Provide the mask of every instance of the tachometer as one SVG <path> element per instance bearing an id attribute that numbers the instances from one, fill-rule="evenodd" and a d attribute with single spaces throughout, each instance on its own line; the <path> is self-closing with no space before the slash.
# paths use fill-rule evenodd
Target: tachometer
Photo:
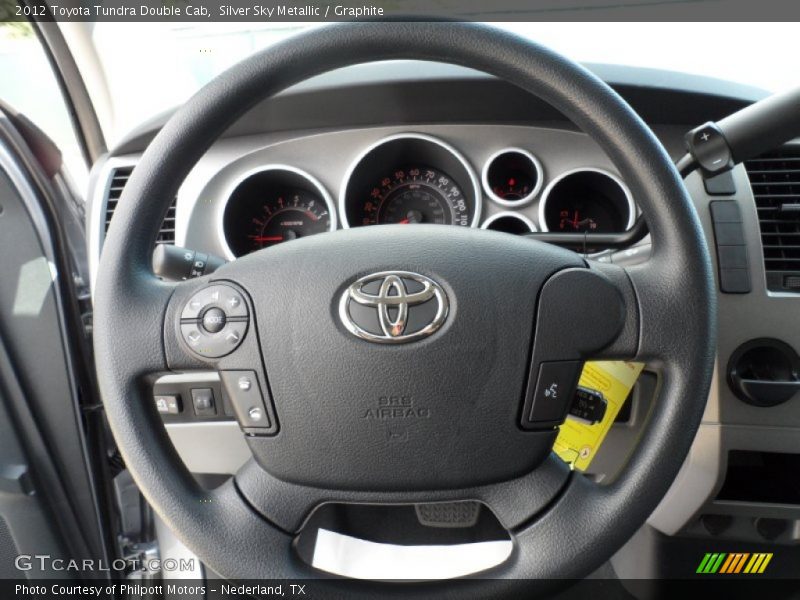
<path id="1" fill-rule="evenodd" d="M 328 231 L 330 227 L 330 213 L 327 206 L 316 195 L 301 189 L 285 189 L 266 194 L 260 205 L 260 209 L 250 219 L 250 232 L 247 236 L 252 250 L 257 250 L 300 237 Z"/>
<path id="2" fill-rule="evenodd" d="M 368 199 L 363 202 L 360 221 L 362 225 L 385 224 L 406 224 L 421 223 L 470 226 L 469 212 L 466 200 L 460 187 L 450 176 L 439 170 L 425 166 L 414 165 L 395 170 L 392 175 L 383 178 L 371 189 Z"/>

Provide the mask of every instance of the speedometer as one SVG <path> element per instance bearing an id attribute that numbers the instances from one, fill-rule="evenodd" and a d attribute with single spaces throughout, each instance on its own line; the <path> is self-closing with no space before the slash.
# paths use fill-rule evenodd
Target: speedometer
<path id="1" fill-rule="evenodd" d="M 340 214 L 345 228 L 385 224 L 435 224 L 474 227 L 480 222 L 481 202 L 480 183 L 467 161 L 454 147 L 434 137 L 417 133 L 401 133 L 378 140 L 357 156 L 345 175 L 340 192 Z"/>
<path id="2" fill-rule="evenodd" d="M 384 177 L 369 191 L 369 198 L 363 201 L 360 220 L 362 225 L 385 224 L 408 224 L 421 223 L 469 226 L 470 222 L 467 202 L 459 186 L 450 176 L 439 170 L 425 166 L 414 165 L 396 170 L 390 176 Z"/>

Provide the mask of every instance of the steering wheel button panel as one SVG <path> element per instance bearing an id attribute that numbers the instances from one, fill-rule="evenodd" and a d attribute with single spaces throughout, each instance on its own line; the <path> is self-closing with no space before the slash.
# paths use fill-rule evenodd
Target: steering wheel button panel
<path id="1" fill-rule="evenodd" d="M 229 398 L 239 423 L 244 432 L 251 435 L 269 435 L 277 432 L 276 422 L 267 409 L 267 404 L 272 405 L 267 394 L 267 403 L 255 371 L 240 370 L 220 371 L 220 379 Z"/>
<path id="2" fill-rule="evenodd" d="M 249 320 L 248 308 L 239 291 L 229 285 L 215 284 L 198 291 L 188 300 L 182 310 L 180 327 L 182 336 L 187 345 L 192 352 L 205 358 L 217 358 L 227 355 L 240 345 L 247 331 Z"/>
<path id="3" fill-rule="evenodd" d="M 522 422 L 524 426 L 534 425 L 540 427 L 560 424 L 564 419 L 573 398 L 582 369 L 582 361 L 565 361 L 563 362 L 545 362 L 540 365 L 532 407 L 526 421 Z"/>

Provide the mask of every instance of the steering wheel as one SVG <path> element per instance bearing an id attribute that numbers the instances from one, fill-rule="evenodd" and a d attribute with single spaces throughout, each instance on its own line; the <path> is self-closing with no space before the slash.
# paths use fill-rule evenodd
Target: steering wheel
<path id="1" fill-rule="evenodd" d="M 339 24 L 300 35 L 248 58 L 207 85 L 177 111 L 145 151 L 124 190 L 106 239 L 96 287 L 94 333 L 100 388 L 113 433 L 131 473 L 149 503 L 176 535 L 211 568 L 226 578 L 320 578 L 316 593 L 447 594 L 454 582 L 356 584 L 315 570 L 297 557 L 292 540 L 314 508 L 328 502 L 401 504 L 467 500 L 483 502 L 510 533 L 514 550 L 504 563 L 458 582 L 458 595 L 543 591 L 557 580 L 582 578 L 601 565 L 642 526 L 674 480 L 696 433 L 709 389 L 715 350 L 715 293 L 708 249 L 694 208 L 672 161 L 648 127 L 614 91 L 579 65 L 522 38 L 474 23 Z M 217 138 L 255 103 L 311 76 L 359 62 L 414 58 L 462 65 L 495 75 L 550 103 L 596 141 L 615 164 L 641 206 L 652 237 L 652 254 L 645 264 L 628 268 L 590 263 L 566 249 L 505 234 L 459 227 L 389 225 L 342 230 L 308 237 L 245 256 L 204 277 L 179 283 L 163 282 L 152 273 L 151 255 L 157 229 L 183 178 Z M 550 450 L 568 406 L 542 392 L 550 380 L 572 385 L 584 359 L 634 359 L 646 362 L 660 374 L 657 401 L 636 449 L 613 481 L 598 484 L 572 472 Z M 230 481 L 211 492 L 201 488 L 180 461 L 154 407 L 148 380 L 154 373 L 200 367 L 217 369 L 230 394 L 250 394 L 253 408 L 238 415 L 254 457 Z M 393 416 L 408 416 L 405 429 L 392 432 Z M 223 314 L 202 308 L 220 302 Z"/>

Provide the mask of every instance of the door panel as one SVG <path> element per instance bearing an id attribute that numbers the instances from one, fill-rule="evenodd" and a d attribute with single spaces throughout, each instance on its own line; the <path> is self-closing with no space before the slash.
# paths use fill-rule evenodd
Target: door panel
<path id="1" fill-rule="evenodd" d="M 81 331 L 74 322 L 73 298 L 65 298 L 64 289 L 74 275 L 66 256 L 59 256 L 58 231 L 47 203 L 63 202 L 56 186 L 42 186 L 48 179 L 10 120 L 3 115 L 0 119 L 0 311 L 0 495 L 0 537 L 12 538 L 0 544 L 3 549 L 0 576 L 37 576 L 36 570 L 20 571 L 8 562 L 8 553 L 39 554 L 78 559 L 108 560 L 92 466 L 97 460 L 87 452 L 85 429 L 87 421 L 78 402 L 91 403 L 93 391 L 79 376 L 78 362 Z M 107 577 L 107 573 L 78 573 L 61 571 L 41 574 L 56 576 Z"/>

